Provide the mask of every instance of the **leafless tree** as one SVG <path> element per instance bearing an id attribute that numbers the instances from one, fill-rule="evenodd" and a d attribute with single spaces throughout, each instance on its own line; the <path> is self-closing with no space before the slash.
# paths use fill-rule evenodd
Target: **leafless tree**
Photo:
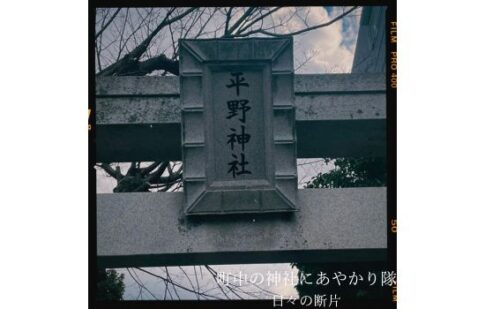
<path id="1" fill-rule="evenodd" d="M 276 37 L 290 35 L 298 35 L 330 25 L 348 16 L 359 7 L 353 7 L 342 7 L 342 12 L 333 18 L 312 23 L 309 17 L 311 8 L 305 7 L 216 7 L 166 8 L 99 8 L 96 13 L 95 54 L 97 76 L 130 76 L 178 74 L 178 38 L 238 38 L 254 36 L 265 37 Z M 109 163 L 99 164 L 97 166 L 118 181 L 114 192 L 171 191 L 181 187 L 182 168 L 180 164 L 159 161 L 142 168 L 140 162 L 132 162 L 127 172 L 123 175 L 119 167 L 115 169 Z M 319 51 L 305 51 L 296 64 L 296 69 L 303 68 Z M 298 21 L 299 27 L 289 30 L 288 23 Z"/>
<path id="2" fill-rule="evenodd" d="M 332 24 L 355 13 L 358 7 L 341 7 L 341 13 L 329 19 L 316 21 L 310 17 L 310 8 L 306 7 L 201 7 L 183 8 L 179 7 L 163 8 L 100 8 L 96 10 L 95 49 L 96 76 L 178 75 L 178 40 L 186 38 L 224 38 L 233 39 L 249 37 L 276 37 L 292 35 L 297 36 Z M 155 162 L 131 162 L 126 172 L 122 173 L 120 166 L 109 163 L 100 163 L 96 166 L 118 181 L 113 192 L 176 191 L 180 189 L 183 171 L 181 162 L 157 161 Z M 194 267 L 196 284 L 190 283 L 190 287 L 183 286 L 171 278 L 168 270 L 163 274 L 154 273 L 144 269 L 128 269 L 130 277 L 139 285 L 141 296 L 143 291 L 149 291 L 137 276 L 137 271 L 149 274 L 165 282 L 165 297 L 177 299 L 177 288 L 192 291 L 197 298 L 218 298 L 206 291 L 202 291 L 198 285 L 197 274 Z M 212 276 L 225 297 L 250 298 L 259 295 L 244 288 L 228 285 L 220 286 L 216 278 L 217 272 L 209 266 L 204 266 L 207 272 Z M 314 50 L 305 51 L 294 67 L 301 69 L 319 52 Z M 289 27 L 290 22 L 297 26 Z M 270 291 L 259 291 L 266 293 Z"/>

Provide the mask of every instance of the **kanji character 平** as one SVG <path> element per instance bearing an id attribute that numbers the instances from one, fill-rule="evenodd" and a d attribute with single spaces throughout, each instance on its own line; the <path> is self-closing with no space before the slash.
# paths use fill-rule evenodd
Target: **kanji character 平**
<path id="1" fill-rule="evenodd" d="M 239 72 L 237 72 L 233 73 L 229 73 L 236 78 L 232 79 L 234 78 L 230 78 L 231 84 L 225 86 L 228 88 L 236 87 L 236 93 L 238 97 L 240 93 L 240 87 L 249 87 L 249 85 L 247 82 L 243 82 L 245 81 L 245 78 L 241 76 L 245 73 Z"/>

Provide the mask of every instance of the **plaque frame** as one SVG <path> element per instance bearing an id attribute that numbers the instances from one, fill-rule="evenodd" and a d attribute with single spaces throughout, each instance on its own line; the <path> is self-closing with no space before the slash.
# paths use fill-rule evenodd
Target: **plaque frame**
<path id="1" fill-rule="evenodd" d="M 181 110 L 183 175 L 185 215 L 214 215 L 248 213 L 291 212 L 297 211 L 297 183 L 295 110 L 293 80 L 294 76 L 293 65 L 293 37 L 274 38 L 222 39 L 183 39 L 179 40 L 180 52 L 180 90 Z M 264 131 L 265 179 L 226 181 L 215 181 L 215 154 L 214 143 L 210 142 L 213 137 L 213 115 L 211 103 L 213 95 L 211 83 L 214 72 L 228 71 L 232 69 L 255 70 L 262 73 L 262 92 L 264 116 Z"/>

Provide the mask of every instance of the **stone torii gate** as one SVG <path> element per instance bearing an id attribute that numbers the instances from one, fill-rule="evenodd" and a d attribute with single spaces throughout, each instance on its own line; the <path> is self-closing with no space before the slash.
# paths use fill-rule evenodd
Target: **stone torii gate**
<path id="1" fill-rule="evenodd" d="M 188 218 L 184 212 L 184 192 L 97 194 L 96 217 L 98 266 L 103 267 L 121 267 L 178 265 L 256 263 L 297 262 L 342 262 L 387 260 L 387 207 L 386 188 L 305 189 L 296 191 L 299 211 L 294 213 L 254 214 Z M 297 158 L 344 157 L 382 157 L 386 155 L 386 87 L 384 74 L 361 74 L 294 75 Z M 99 77 L 96 81 L 96 161 L 101 162 L 118 162 L 172 160 L 181 160 L 181 110 L 179 77 Z"/>

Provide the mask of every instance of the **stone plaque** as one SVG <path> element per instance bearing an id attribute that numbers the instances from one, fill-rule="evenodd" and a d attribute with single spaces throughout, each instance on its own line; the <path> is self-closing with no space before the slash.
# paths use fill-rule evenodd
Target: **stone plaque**
<path id="1" fill-rule="evenodd" d="M 244 39 L 180 40 L 180 71 L 182 114 L 182 137 L 184 172 L 185 211 L 186 215 L 276 212 L 296 211 L 297 174 L 296 169 L 296 144 L 293 81 L 292 38 L 265 39 Z"/>

